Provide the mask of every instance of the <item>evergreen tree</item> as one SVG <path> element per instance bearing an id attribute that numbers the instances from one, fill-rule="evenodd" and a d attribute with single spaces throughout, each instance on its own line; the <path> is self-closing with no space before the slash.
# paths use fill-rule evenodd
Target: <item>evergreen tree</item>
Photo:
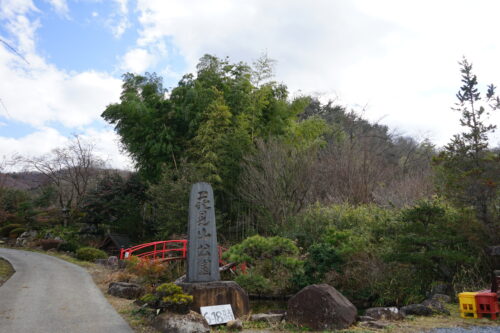
<path id="1" fill-rule="evenodd" d="M 477 78 L 472 71 L 472 65 L 465 58 L 460 62 L 463 84 L 456 96 L 458 101 L 454 110 L 461 113 L 460 125 L 465 128 L 462 133 L 456 134 L 450 142 L 435 160 L 437 169 L 439 191 L 460 206 L 471 206 L 475 209 L 477 216 L 488 228 L 492 236 L 498 232 L 497 210 L 495 204 L 498 200 L 498 183 L 500 179 L 500 156 L 488 149 L 488 135 L 496 129 L 495 125 L 486 123 L 486 117 L 490 111 L 497 110 L 500 106 L 500 100 L 495 94 L 495 86 L 489 85 L 487 89 L 486 98 L 483 99 L 477 87 L 478 83 Z"/>

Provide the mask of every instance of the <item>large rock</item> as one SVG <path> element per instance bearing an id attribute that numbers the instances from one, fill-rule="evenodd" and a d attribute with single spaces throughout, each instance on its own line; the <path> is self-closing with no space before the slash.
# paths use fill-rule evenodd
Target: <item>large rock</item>
<path id="1" fill-rule="evenodd" d="M 437 299 L 431 298 L 433 299 L 429 299 L 422 302 L 422 306 L 423 305 L 429 308 L 435 313 L 437 314 L 450 315 L 450 311 L 449 310 L 445 308 L 444 304 Z"/>
<path id="2" fill-rule="evenodd" d="M 410 304 L 412 305 L 408 305 L 401 308 L 401 312 L 405 315 L 426 316 L 430 316 L 434 314 L 434 311 L 430 308 L 422 304 Z"/>
<path id="3" fill-rule="evenodd" d="M 313 285 L 306 287 L 300 291 L 288 301 L 287 319 L 288 321 L 301 326 L 306 326 L 316 330 L 345 329 L 354 323 L 356 319 L 357 311 L 356 307 L 346 298 L 334 288 L 327 284 L 322 284 L 318 285 Z"/>
<path id="4" fill-rule="evenodd" d="M 397 307 L 373 307 L 375 308 L 370 308 L 365 311 L 365 316 L 368 316 L 373 318 L 376 320 L 400 320 L 404 318 L 404 316 L 399 310 Z"/>
<path id="5" fill-rule="evenodd" d="M 19 236 L 16 240 L 16 244 L 15 245 L 19 247 L 24 247 L 28 246 L 28 243 L 33 241 L 36 237 L 38 233 L 34 230 L 28 230 L 30 231 L 26 231 Z"/>
<path id="6" fill-rule="evenodd" d="M 144 293 L 144 288 L 137 284 L 124 282 L 113 282 L 109 284 L 108 292 L 109 294 L 118 297 L 130 299 L 135 299 L 141 297 Z"/>
<path id="7" fill-rule="evenodd" d="M 209 306 L 216 305 L 231 304 L 234 316 L 237 317 L 241 317 L 249 313 L 249 301 L 247 293 L 234 281 L 216 281 L 212 282 L 189 283 L 187 282 L 177 283 L 182 288 L 184 292 L 193 296 L 194 299 L 190 309 L 199 313 L 202 306 Z"/>
<path id="8" fill-rule="evenodd" d="M 179 314 L 167 312 L 160 315 L 155 318 L 153 322 L 154 327 L 161 332 L 170 333 L 210 333 L 210 328 L 207 322 L 201 314 L 191 311 L 187 314 Z"/>
<path id="9" fill-rule="evenodd" d="M 447 295 L 443 294 L 434 294 L 430 299 L 438 301 L 442 303 L 451 303 L 451 297 Z"/>

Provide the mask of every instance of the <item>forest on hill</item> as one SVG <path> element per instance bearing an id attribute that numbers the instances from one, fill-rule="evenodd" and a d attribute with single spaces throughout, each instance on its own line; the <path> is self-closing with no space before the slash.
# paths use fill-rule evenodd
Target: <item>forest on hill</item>
<path id="1" fill-rule="evenodd" d="M 91 143 L 75 137 L 71 143 L 44 156 L 27 156 L 2 160 L 0 180 L 0 234 L 14 238 L 29 228 L 58 236 L 76 245 L 96 245 L 100 237 L 108 232 L 127 234 L 137 243 L 153 240 L 178 239 L 186 233 L 189 189 L 194 182 L 205 181 L 214 187 L 219 242 L 230 248 L 227 257 L 233 261 L 250 263 L 249 273 L 235 279 L 249 292 L 264 294 L 288 294 L 312 283 L 326 282 L 332 285 L 358 305 L 399 305 L 418 302 L 434 287 L 449 293 L 487 286 L 493 264 L 486 251 L 500 239 L 500 148 L 489 146 L 488 136 L 497 127 L 488 122 L 488 114 L 498 109 L 500 104 L 493 85 L 481 93 L 471 65 L 465 58 L 460 63 L 462 78 L 454 108 L 461 116 L 462 132 L 455 135 L 444 148 L 438 148 L 428 140 L 418 141 L 410 137 L 397 135 L 386 126 L 368 121 L 354 111 L 333 102 L 323 103 L 310 95 L 291 96 L 286 85 L 273 79 L 273 60 L 263 57 L 250 65 L 206 55 L 199 60 L 196 73 L 184 75 L 174 89 L 166 90 L 157 74 L 124 74 L 120 102 L 107 107 L 101 115 L 119 134 L 124 151 L 135 161 L 136 172 L 107 170 L 106 163 L 96 156 Z M 23 173 L 6 173 L 11 164 L 25 165 L 28 171 Z"/>

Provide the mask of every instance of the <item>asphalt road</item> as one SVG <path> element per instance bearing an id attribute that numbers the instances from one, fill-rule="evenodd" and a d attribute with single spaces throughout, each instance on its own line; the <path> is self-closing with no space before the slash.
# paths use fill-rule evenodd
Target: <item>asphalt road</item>
<path id="1" fill-rule="evenodd" d="M 32 252 L 0 248 L 0 256 L 8 260 L 17 272 L 0 287 L 0 333 L 26 333 L 31 332 L 44 333 L 133 333 L 132 329 L 107 301 L 95 284 L 87 271 L 81 267 L 51 256 Z"/>

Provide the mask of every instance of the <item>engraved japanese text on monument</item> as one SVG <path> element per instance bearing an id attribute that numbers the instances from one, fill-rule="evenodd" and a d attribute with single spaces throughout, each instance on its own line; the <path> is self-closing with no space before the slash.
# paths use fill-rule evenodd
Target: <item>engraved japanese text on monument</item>
<path id="1" fill-rule="evenodd" d="M 188 259 L 187 282 L 203 282 L 216 281 L 220 280 L 218 265 L 217 239 L 216 234 L 213 192 L 211 186 L 206 183 L 195 183 L 192 188 L 190 197 L 189 220 Z"/>

